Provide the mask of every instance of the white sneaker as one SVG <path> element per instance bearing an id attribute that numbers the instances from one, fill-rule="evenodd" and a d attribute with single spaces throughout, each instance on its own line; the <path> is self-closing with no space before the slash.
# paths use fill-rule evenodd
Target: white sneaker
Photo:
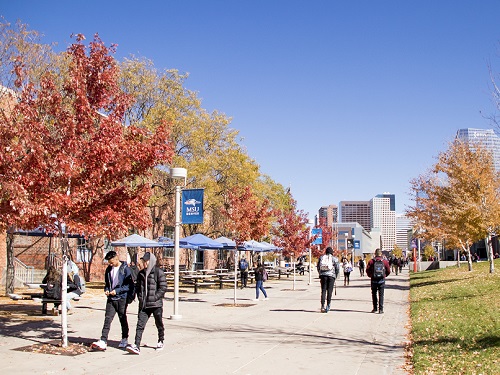
<path id="1" fill-rule="evenodd" d="M 265 297 L 264 301 L 265 299 L 265 301 L 270 299 L 268 298 L 270 297 Z"/>
<path id="2" fill-rule="evenodd" d="M 128 344 L 128 342 L 127 338 L 123 338 L 120 342 L 118 346 L 118 348 L 126 348 Z"/>
<path id="3" fill-rule="evenodd" d="M 156 351 L 160 351 L 163 350 L 164 346 L 164 343 L 161 341 L 160 340 L 157 344 L 156 349 Z"/>
<path id="4" fill-rule="evenodd" d="M 132 353 L 130 354 L 135 354 L 139 355 L 140 354 L 140 350 L 135 344 L 131 344 L 126 347 L 127 352 Z"/>
<path id="5" fill-rule="evenodd" d="M 91 349 L 99 350 L 101 351 L 105 351 L 107 347 L 107 343 L 102 340 L 99 340 L 91 344 Z"/>
<path id="6" fill-rule="evenodd" d="M 259 299 L 255 298 L 257 299 L 253 299 L 253 301 L 259 301 Z"/>

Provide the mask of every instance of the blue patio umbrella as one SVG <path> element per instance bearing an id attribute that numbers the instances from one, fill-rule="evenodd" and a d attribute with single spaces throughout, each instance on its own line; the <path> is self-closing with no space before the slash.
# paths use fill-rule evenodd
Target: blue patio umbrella
<path id="1" fill-rule="evenodd" d="M 185 244 L 191 246 L 198 248 L 199 250 L 208 249 L 221 249 L 225 246 L 223 244 L 212 239 L 199 233 L 180 239 L 179 243 L 182 248 Z"/>
<path id="2" fill-rule="evenodd" d="M 236 248 L 236 242 L 226 237 L 222 236 L 217 238 L 216 237 L 215 241 L 220 242 L 223 246 L 224 249 L 229 250 L 235 250 Z M 240 251 L 245 251 L 250 250 L 243 246 L 239 246 L 238 249 Z"/>
<path id="3" fill-rule="evenodd" d="M 158 238 L 158 242 L 162 243 L 164 247 L 173 248 L 175 247 L 174 240 L 168 237 L 164 237 L 162 236 Z M 195 249 L 198 247 L 185 244 L 187 245 L 181 245 L 179 242 L 179 246 L 180 248 Z"/>
<path id="4" fill-rule="evenodd" d="M 110 245 L 114 247 L 121 247 L 119 246 L 128 247 L 138 247 L 147 248 L 160 247 L 164 247 L 165 245 L 156 241 L 146 238 L 137 234 L 134 234 L 118 240 L 113 241 Z"/>
<path id="5" fill-rule="evenodd" d="M 268 251 L 277 251 L 281 250 L 280 248 L 265 241 L 264 241 L 259 242 L 270 250 Z"/>
<path id="6" fill-rule="evenodd" d="M 265 245 L 259 242 L 254 240 L 249 240 L 251 241 L 245 241 L 244 244 L 245 248 L 252 251 L 257 252 L 265 252 L 274 251 L 275 249 Z"/>

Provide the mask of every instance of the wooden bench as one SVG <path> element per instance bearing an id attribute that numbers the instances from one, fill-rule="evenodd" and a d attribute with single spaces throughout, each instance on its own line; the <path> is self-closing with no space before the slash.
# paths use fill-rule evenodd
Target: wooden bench
<path id="1" fill-rule="evenodd" d="M 47 304 L 51 303 L 52 304 L 54 305 L 52 311 L 53 309 L 53 315 L 57 315 L 59 314 L 58 310 L 58 306 L 62 304 L 62 300 L 58 300 L 45 298 L 41 297 L 33 297 L 32 299 L 36 302 L 38 302 L 42 304 L 42 314 L 45 315 L 47 314 Z M 79 301 L 81 297 L 75 297 L 71 299 L 74 301 Z"/>

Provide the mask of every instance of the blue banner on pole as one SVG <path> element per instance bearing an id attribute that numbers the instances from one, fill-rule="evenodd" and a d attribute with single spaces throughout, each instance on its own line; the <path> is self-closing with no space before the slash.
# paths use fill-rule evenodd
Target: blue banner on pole
<path id="1" fill-rule="evenodd" d="M 311 233 L 313 237 L 317 236 L 313 242 L 314 245 L 320 245 L 323 243 L 322 240 L 322 229 L 320 228 L 313 228 L 311 231 Z"/>
<path id="2" fill-rule="evenodd" d="M 204 189 L 183 189 L 182 192 L 181 204 L 182 208 L 182 224 L 199 224 L 203 223 L 203 203 Z"/>
<path id="3" fill-rule="evenodd" d="M 354 240 L 354 249 L 358 250 L 359 248 L 360 250 L 360 240 Z"/>

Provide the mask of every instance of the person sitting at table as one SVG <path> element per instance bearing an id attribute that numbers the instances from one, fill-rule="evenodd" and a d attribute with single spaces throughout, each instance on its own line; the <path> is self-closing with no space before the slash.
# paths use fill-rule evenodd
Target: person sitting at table
<path id="1" fill-rule="evenodd" d="M 68 272 L 67 281 L 67 297 L 66 306 L 68 313 L 71 308 L 70 300 L 80 297 L 83 293 L 82 289 L 81 288 L 81 281 L 79 275 L 74 273 L 75 272 Z"/>
<path id="2" fill-rule="evenodd" d="M 43 299 L 48 299 L 57 301 L 61 300 L 62 290 L 62 276 L 58 270 L 53 266 L 49 266 L 46 274 L 42 282 L 43 286 L 42 287 L 44 291 L 43 294 Z M 57 311 L 58 313 L 58 308 L 61 302 L 54 302 L 54 307 L 53 312 L 55 315 Z M 47 303 L 42 303 L 42 314 L 47 314 Z"/>

